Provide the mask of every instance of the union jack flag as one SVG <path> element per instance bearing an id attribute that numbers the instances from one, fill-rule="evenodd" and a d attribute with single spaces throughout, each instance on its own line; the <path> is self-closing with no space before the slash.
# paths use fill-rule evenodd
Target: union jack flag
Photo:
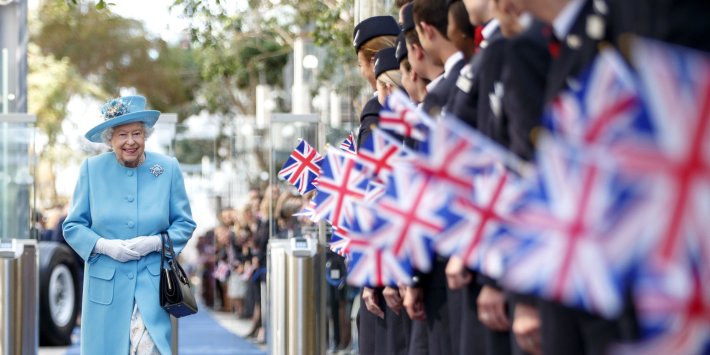
<path id="1" fill-rule="evenodd" d="M 496 164 L 477 174 L 474 178 L 475 188 L 467 195 L 452 195 L 451 212 L 461 217 L 460 221 L 436 238 L 437 252 L 442 255 L 456 254 L 462 258 L 468 267 L 474 270 L 482 271 L 482 265 L 486 259 L 486 252 L 491 246 L 507 236 L 508 226 L 511 222 L 509 217 L 519 205 L 524 191 L 522 184 L 516 176 L 510 173 L 501 164 Z M 494 277 L 500 275 L 488 275 Z"/>
<path id="2" fill-rule="evenodd" d="M 378 215 L 376 210 L 366 205 L 356 204 L 357 217 L 353 219 L 350 227 L 350 261 L 348 265 L 348 274 L 347 279 L 349 284 L 356 286 L 380 287 L 385 286 L 396 286 L 400 284 L 411 284 L 411 279 L 413 275 L 412 267 L 407 258 L 397 257 L 392 250 L 392 225 Z"/>
<path id="3" fill-rule="evenodd" d="M 370 204 L 374 202 L 384 195 L 386 191 L 386 187 L 385 183 L 370 178 L 367 189 L 367 193 L 364 199 L 366 203 Z"/>
<path id="4" fill-rule="evenodd" d="M 317 151 L 308 144 L 305 140 L 299 139 L 299 143 L 288 158 L 279 172 L 278 177 L 284 179 L 292 185 L 296 187 L 300 194 L 304 194 L 315 189 L 314 181 L 318 178 L 320 167 L 320 162 L 323 158 Z"/>
<path id="5" fill-rule="evenodd" d="M 329 244 L 330 250 L 341 256 L 346 257 L 344 258 L 349 259 L 349 251 L 350 239 L 348 231 L 344 228 L 332 227 L 332 231 L 331 238 Z"/>
<path id="6" fill-rule="evenodd" d="M 573 89 L 561 93 L 547 109 L 543 121 L 550 131 L 568 141 L 580 145 L 603 144 L 607 146 L 618 144 L 639 144 L 644 140 L 649 141 L 653 139 L 651 123 L 638 92 L 636 80 L 618 53 L 612 49 L 606 49 L 601 52 L 591 67 L 580 78 L 581 85 Z"/>
<path id="7" fill-rule="evenodd" d="M 699 245 L 687 245 L 684 251 L 688 258 L 684 260 L 685 264 L 665 266 L 651 261 L 644 269 L 635 289 L 634 296 L 642 339 L 641 343 L 619 346 L 614 353 L 625 354 L 710 354 L 710 290 L 707 286 L 707 280 L 710 280 L 710 249 Z M 704 238 L 710 238 L 705 232 Z"/>
<path id="8" fill-rule="evenodd" d="M 343 141 L 340 146 L 340 148 L 344 151 L 352 154 L 356 154 L 358 149 L 357 150 L 357 145 L 356 141 L 352 132 L 350 132 L 348 136 Z"/>
<path id="9" fill-rule="evenodd" d="M 621 311 L 623 304 L 623 294 L 633 269 L 638 263 L 644 249 L 644 238 L 649 210 L 644 206 L 647 186 L 637 180 L 625 179 L 613 169 L 599 163 L 575 148 L 558 141 L 543 140 L 540 144 L 538 159 L 539 175 L 537 183 L 522 197 L 521 204 L 511 216 L 521 228 L 510 229 L 515 238 L 521 238 L 523 247 L 508 259 L 502 281 L 507 287 L 520 292 L 533 294 L 608 317 L 614 317 Z"/>
<path id="10" fill-rule="evenodd" d="M 498 146 L 482 135 L 466 127 L 454 118 L 447 117 L 442 119 L 433 130 L 429 145 L 431 150 L 413 161 L 414 166 L 422 173 L 435 179 L 438 183 L 464 194 L 469 193 L 473 188 L 473 180 L 476 172 L 483 168 L 487 168 L 502 160 L 501 156 L 493 153 L 495 151 L 503 151 L 503 149 L 493 148 Z"/>
<path id="11" fill-rule="evenodd" d="M 409 152 L 402 144 L 379 128 L 374 128 L 370 136 L 362 144 L 358 152 L 358 162 L 362 164 L 364 168 L 368 173 L 370 177 L 375 178 L 381 181 L 386 181 L 393 168 L 394 163 L 409 160 L 413 153 Z"/>
<path id="12" fill-rule="evenodd" d="M 433 253 L 433 238 L 451 225 L 454 221 L 446 206 L 447 199 L 446 194 L 440 193 L 433 184 L 431 177 L 420 173 L 407 165 L 402 165 L 395 168 L 386 185 L 386 190 L 383 196 L 376 200 L 373 206 L 378 216 L 385 220 L 387 225 L 387 237 L 390 241 L 391 252 L 399 260 L 407 260 L 409 264 L 421 271 L 426 272 L 430 270 Z"/>
<path id="13" fill-rule="evenodd" d="M 398 90 L 388 96 L 384 107 L 381 111 L 378 123 L 378 127 L 384 130 L 389 131 L 401 136 L 414 139 L 418 141 L 424 141 L 427 139 L 429 130 L 433 125 L 433 121 L 414 105 L 414 104 L 402 91 Z"/>
<path id="14" fill-rule="evenodd" d="M 364 200 L 367 193 L 368 179 L 357 163 L 354 155 L 343 153 L 330 146 L 321 164 L 321 171 L 317 188 L 318 194 L 313 198 L 314 206 L 314 219 L 319 220 L 326 219 L 334 226 L 339 228 L 347 226 L 346 220 L 353 218 L 353 203 Z"/>
<path id="15" fill-rule="evenodd" d="M 710 216 L 710 169 L 708 135 L 710 116 L 710 58 L 705 54 L 648 40 L 636 40 L 632 47 L 632 59 L 638 69 L 644 96 L 650 109 L 650 115 L 658 136 L 658 150 L 616 154 L 625 166 L 656 178 L 654 188 L 661 198 L 655 203 L 665 210 L 650 221 L 660 234 L 652 257 L 646 259 L 635 286 L 634 295 L 640 327 L 645 340 L 640 344 L 619 347 L 617 352 L 625 354 L 648 354 L 665 353 L 710 354 L 710 288 L 706 285 L 710 276 L 710 238 L 706 224 Z"/>
<path id="16" fill-rule="evenodd" d="M 662 199 L 658 204 L 666 207 L 666 213 L 660 215 L 669 218 L 655 218 L 654 222 L 659 223 L 658 228 L 660 241 L 656 253 L 663 263 L 682 262 L 685 256 L 681 251 L 685 239 L 699 239 L 710 217 L 710 208 L 706 205 L 710 198 L 710 121 L 710 58 L 704 54 L 648 40 L 637 40 L 632 47 L 632 58 L 640 76 L 644 97 L 649 107 L 651 120 L 657 134 L 658 150 L 645 149 L 632 152 L 629 148 L 615 155 L 625 167 L 659 179 L 654 190 L 661 194 Z"/>

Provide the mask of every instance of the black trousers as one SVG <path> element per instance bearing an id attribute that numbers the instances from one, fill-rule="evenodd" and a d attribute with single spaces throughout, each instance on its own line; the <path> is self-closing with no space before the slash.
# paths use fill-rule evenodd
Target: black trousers
<path id="1" fill-rule="evenodd" d="M 372 313 L 368 311 L 365 302 L 362 298 L 362 291 L 360 297 L 360 306 L 357 317 L 359 349 L 361 355 L 372 355 L 387 354 L 387 329 L 386 320 L 378 317 Z M 375 293 L 380 303 L 382 309 L 386 308 L 381 288 L 376 288 Z"/>
<path id="2" fill-rule="evenodd" d="M 610 344 L 623 339 L 621 330 L 618 321 L 605 319 L 585 312 L 547 301 L 539 301 L 539 308 L 542 324 L 542 334 L 543 352 L 547 355 L 560 355 L 573 354 L 588 355 L 607 354 Z"/>
<path id="3" fill-rule="evenodd" d="M 388 307 L 384 306 L 386 329 L 386 345 L 384 354 L 403 355 L 408 354 L 408 350 L 410 338 L 411 326 L 411 322 L 404 308 L 401 309 L 399 314 L 397 314 Z"/>
<path id="4" fill-rule="evenodd" d="M 428 332 L 427 325 L 426 321 L 411 320 L 411 324 L 409 340 L 408 347 L 408 355 L 429 355 L 428 342 Z"/>
<path id="5" fill-rule="evenodd" d="M 463 296 L 462 306 L 460 310 L 461 314 L 461 328 L 458 341 L 461 351 L 459 354 L 481 355 L 486 354 L 487 345 L 486 334 L 487 328 L 479 321 L 477 311 L 477 299 L 482 287 L 476 280 L 474 276 L 474 280 L 462 290 Z"/>
<path id="6" fill-rule="evenodd" d="M 421 284 L 424 294 L 424 301 L 427 320 L 428 347 L 430 355 L 447 355 L 454 354 L 453 349 L 453 339 L 450 324 L 450 314 L 449 307 L 456 307 L 456 304 L 449 304 L 448 295 L 449 291 L 446 285 L 445 269 L 448 259 L 438 258 L 433 263 L 432 271 L 428 274 L 422 277 Z"/>

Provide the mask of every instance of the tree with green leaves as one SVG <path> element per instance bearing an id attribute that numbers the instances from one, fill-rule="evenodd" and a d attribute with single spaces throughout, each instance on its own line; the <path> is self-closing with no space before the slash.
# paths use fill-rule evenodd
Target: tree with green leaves
<path id="1" fill-rule="evenodd" d="M 103 2 L 95 6 L 69 5 L 61 1 L 44 2 L 29 16 L 30 44 L 28 51 L 29 72 L 28 76 L 29 112 L 36 115 L 38 128 L 46 139 L 44 148 L 39 154 L 38 194 L 40 199 L 51 205 L 60 202 L 54 187 L 55 166 L 62 166 L 77 156 L 61 138 L 63 122 L 68 113 L 67 105 L 73 96 L 90 97 L 101 100 L 118 95 L 121 88 L 132 88 L 149 98 L 152 107 L 165 112 L 178 112 L 180 117 L 186 117 L 194 112 L 193 99 L 194 88 L 200 86 L 201 79 L 198 66 L 191 51 L 178 45 L 170 45 L 159 39 L 151 37 L 140 22 L 118 16 L 100 6 Z"/>
<path id="2" fill-rule="evenodd" d="M 179 46 L 170 46 L 161 39 L 152 37 L 145 29 L 141 22 L 119 16 L 106 9 L 99 9 L 100 2 L 97 6 L 69 6 L 62 1 L 42 2 L 36 15 L 30 22 L 32 31 L 30 40 L 38 45 L 44 55 L 53 55 L 56 59 L 68 58 L 69 62 L 82 77 L 100 87 L 109 95 L 117 96 L 120 88 L 135 88 L 137 92 L 149 98 L 151 107 L 164 112 L 178 112 L 180 117 L 186 117 L 193 112 L 194 88 L 200 85 L 200 73 L 192 52 Z"/>

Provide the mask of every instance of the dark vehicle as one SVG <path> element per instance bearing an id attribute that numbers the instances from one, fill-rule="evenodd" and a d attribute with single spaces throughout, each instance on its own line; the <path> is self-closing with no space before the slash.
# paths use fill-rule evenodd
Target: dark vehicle
<path id="1" fill-rule="evenodd" d="M 76 325 L 80 313 L 83 275 L 83 261 L 65 242 L 53 241 L 39 241 L 39 255 L 40 259 L 39 268 L 39 330 L 40 344 L 45 346 L 58 345 L 70 345 L 72 333 Z"/>

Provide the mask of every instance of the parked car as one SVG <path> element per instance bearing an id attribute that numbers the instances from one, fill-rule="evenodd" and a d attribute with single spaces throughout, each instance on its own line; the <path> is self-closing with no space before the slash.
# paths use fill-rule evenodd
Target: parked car
<path id="1" fill-rule="evenodd" d="M 63 241 L 40 240 L 39 245 L 39 330 L 40 344 L 44 346 L 61 345 L 70 345 L 72 332 L 76 326 L 81 307 L 83 272 L 83 260 Z"/>

